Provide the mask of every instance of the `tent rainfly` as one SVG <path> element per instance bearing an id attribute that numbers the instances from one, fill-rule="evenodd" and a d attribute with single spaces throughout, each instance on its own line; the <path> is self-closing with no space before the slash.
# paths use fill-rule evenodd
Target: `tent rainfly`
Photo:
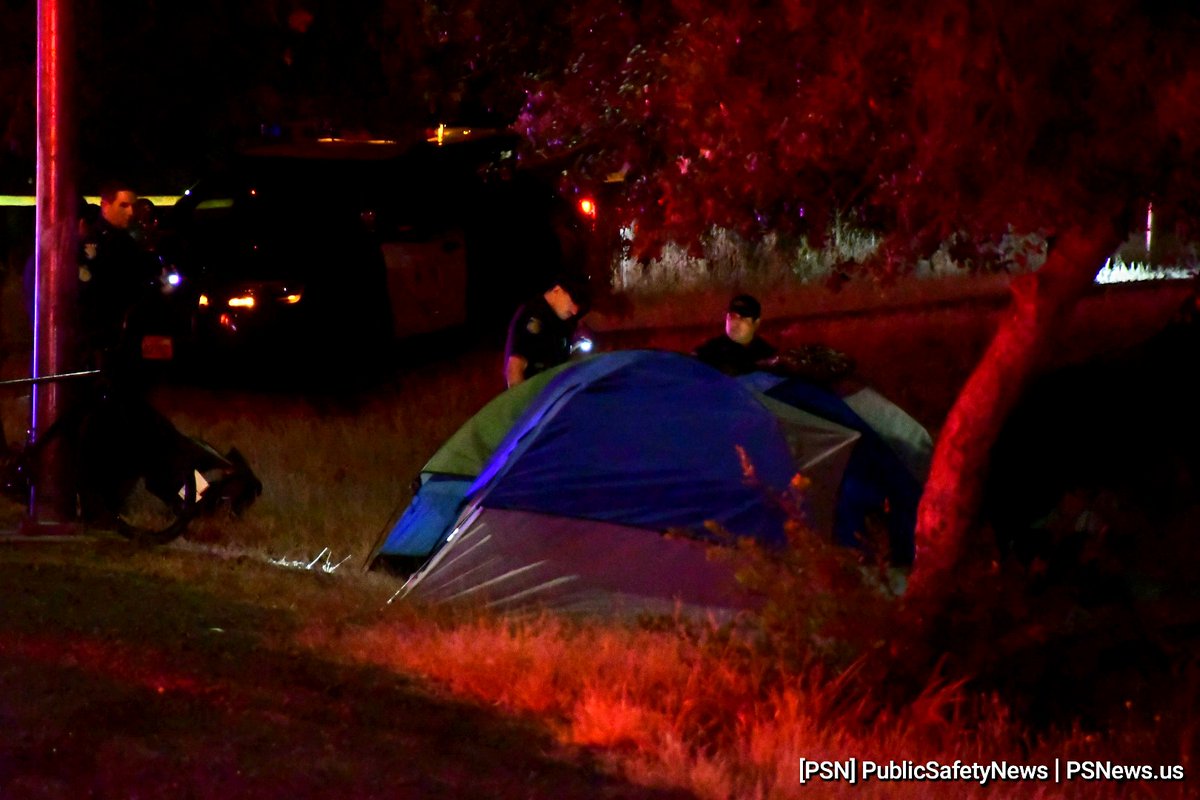
<path id="1" fill-rule="evenodd" d="M 805 511 L 810 528 L 842 544 L 858 546 L 867 520 L 875 516 L 888 526 L 890 555 L 898 564 L 911 560 L 914 516 L 932 444 L 927 432 L 909 416 L 869 388 L 844 398 L 803 381 L 762 374 L 731 378 L 685 355 L 654 351 L 622 351 L 571 362 L 499 395 L 452 436 L 424 467 L 417 495 L 375 546 L 367 565 L 411 573 L 404 592 L 424 601 L 476 601 L 503 609 L 531 606 L 610 613 L 669 613 L 680 608 L 724 614 L 755 604 L 736 582 L 727 563 L 709 558 L 715 528 L 771 546 L 785 545 L 783 508 L 774 500 L 798 472 L 811 480 Z"/>

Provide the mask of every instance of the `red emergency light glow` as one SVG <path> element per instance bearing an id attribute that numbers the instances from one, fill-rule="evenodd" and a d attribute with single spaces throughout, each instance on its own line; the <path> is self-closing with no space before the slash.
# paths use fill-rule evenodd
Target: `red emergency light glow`
<path id="1" fill-rule="evenodd" d="M 596 217 L 597 211 L 596 205 L 592 199 L 586 197 L 579 200 L 578 206 L 581 213 L 586 216 L 593 219 Z"/>

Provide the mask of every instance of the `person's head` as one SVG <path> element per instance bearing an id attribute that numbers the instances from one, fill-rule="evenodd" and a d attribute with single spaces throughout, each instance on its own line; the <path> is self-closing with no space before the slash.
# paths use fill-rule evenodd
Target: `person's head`
<path id="1" fill-rule="evenodd" d="M 134 206 L 137 200 L 137 194 L 127 184 L 117 181 L 111 181 L 102 185 L 100 193 L 100 213 L 102 218 L 115 228 L 126 229 L 130 226 L 134 213 Z"/>
<path id="2" fill-rule="evenodd" d="M 586 286 L 580 280 L 566 276 L 558 276 L 543 294 L 546 301 L 551 307 L 558 318 L 565 321 L 582 315 L 586 311 L 587 303 L 587 297 Z"/>
<path id="3" fill-rule="evenodd" d="M 157 223 L 157 209 L 153 201 L 148 198 L 142 197 L 138 197 L 133 204 L 133 222 L 142 227 L 151 227 Z"/>
<path id="4" fill-rule="evenodd" d="M 761 305 L 757 299 L 747 294 L 742 294 L 734 297 L 729 304 L 725 319 L 725 332 L 729 339 L 743 345 L 747 345 L 755 338 L 761 319 Z"/>
<path id="5" fill-rule="evenodd" d="M 92 226 L 94 226 L 100 216 L 100 211 L 97 205 L 89 203 L 84 197 L 80 197 L 78 204 L 78 232 L 80 236 L 85 236 Z"/>

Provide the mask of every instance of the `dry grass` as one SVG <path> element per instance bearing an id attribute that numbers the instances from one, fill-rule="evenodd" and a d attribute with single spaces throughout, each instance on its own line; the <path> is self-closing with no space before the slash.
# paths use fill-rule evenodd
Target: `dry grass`
<path id="1" fill-rule="evenodd" d="M 400 674 L 421 674 L 458 695 L 543 721 L 563 744 L 592 749 L 609 768 L 637 784 L 684 788 L 701 798 L 879 797 L 1128 797 L 1133 790 L 1154 797 L 1190 797 L 1190 784 L 1050 784 L 892 783 L 799 785 L 799 759 L 845 759 L 1040 764 L 1067 757 L 1194 766 L 1196 674 L 1180 674 L 1179 702 L 1157 716 L 1132 714 L 1103 731 L 1076 729 L 1032 732 L 995 697 L 974 695 L 961 684 L 932 678 L 902 706 L 881 706 L 853 670 L 837 672 L 818 660 L 797 669 L 757 653 L 753 640 L 681 620 L 639 627 L 547 616 L 512 620 L 480 613 L 458 614 L 403 605 L 349 609 L 335 603 L 315 612 L 300 637 L 303 644 L 343 663 L 375 665 Z M 498 390 L 498 353 L 488 347 L 443 363 L 426 363 L 369 392 L 349 396 L 304 396 L 174 388 L 161 392 L 158 405 L 183 429 L 222 447 L 238 445 L 264 481 L 264 496 L 243 520 L 210 520 L 188 535 L 194 544 L 304 563 L 328 547 L 330 562 L 361 563 L 382 527 L 409 498 L 409 482 L 442 441 Z M 985 344 L 999 312 L 987 303 L 966 309 L 940 309 L 878 317 L 849 316 L 776 325 L 771 330 L 782 343 L 823 340 L 858 357 L 861 374 L 935 431 L 962 380 Z M 1119 326 L 1112 323 L 1112 306 L 1094 305 L 1080 313 L 1079 351 L 1116 349 L 1140 325 L 1151 329 L 1175 300 L 1124 300 Z M 712 329 L 624 333 L 624 344 L 687 349 Z M 336 575 L 346 582 L 371 581 L 345 566 Z M 175 566 L 173 577 L 187 581 L 187 567 Z M 1098 338 L 1095 331 L 1118 331 L 1112 338 Z M 1079 356 L 1067 347 L 1061 357 Z"/>
<path id="2" fill-rule="evenodd" d="M 1030 782 L 982 786 L 970 783 L 800 784 L 799 759 L 981 763 L 1053 764 L 1055 758 L 1114 760 L 1121 763 L 1181 764 L 1191 756 L 1185 726 L 1195 723 L 1189 710 L 1144 729 L 1132 726 L 1102 734 L 1081 731 L 1051 732 L 1035 740 L 995 697 L 971 697 L 959 684 L 931 680 L 925 690 L 902 708 L 883 712 L 865 696 L 852 671 L 833 676 L 818 666 L 797 674 L 779 674 L 717 630 L 676 627 L 655 630 L 573 622 L 553 616 L 516 621 L 474 615 L 434 625 L 429 614 L 407 609 L 395 612 L 399 620 L 335 634 L 310 631 L 307 643 L 340 658 L 428 676 L 460 695 L 546 721 L 562 743 L 598 749 L 609 767 L 636 784 L 684 788 L 701 798 L 868 797 L 1127 797 L 1130 786 L 1118 784 L 1064 785 Z M 1188 797 L 1187 784 L 1156 785 L 1154 797 Z"/>
<path id="3" fill-rule="evenodd" d="M 466 354 L 456 364 L 431 364 L 366 393 L 353 395 L 260 393 L 220 390 L 165 388 L 156 401 L 181 430 L 198 435 L 221 449 L 237 445 L 265 484 L 262 498 L 243 519 L 199 523 L 189 538 L 264 551 L 276 558 L 311 558 L 328 546 L 335 561 L 348 557 L 357 565 L 363 562 L 381 529 L 411 498 L 410 484 L 437 447 L 499 390 L 499 356 L 487 350 Z"/>

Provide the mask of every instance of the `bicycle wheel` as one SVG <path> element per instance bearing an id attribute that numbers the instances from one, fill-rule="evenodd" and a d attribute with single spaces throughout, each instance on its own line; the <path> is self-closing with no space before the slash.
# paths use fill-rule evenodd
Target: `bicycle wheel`
<path id="1" fill-rule="evenodd" d="M 116 529 L 119 534 L 137 543 L 150 544 L 165 544 L 183 535 L 197 508 L 197 493 L 195 475 L 187 478 L 174 496 L 148 490 L 145 480 L 139 479 L 126 498 L 121 510 L 116 519 Z"/>

